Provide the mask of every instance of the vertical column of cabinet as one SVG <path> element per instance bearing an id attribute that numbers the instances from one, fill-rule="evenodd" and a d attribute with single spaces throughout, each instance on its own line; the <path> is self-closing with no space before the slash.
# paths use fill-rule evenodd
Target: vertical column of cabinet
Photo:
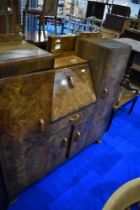
<path id="1" fill-rule="evenodd" d="M 87 145 L 88 145 L 96 141 L 99 141 L 103 134 L 107 126 L 109 119 L 110 114 L 114 103 L 118 95 L 120 87 L 120 83 L 127 65 L 127 62 L 131 51 L 131 47 L 120 42 L 114 40 L 103 38 L 92 37 L 90 38 L 79 38 L 77 42 L 76 49 L 76 54 L 84 59 L 88 60 L 90 65 L 91 75 L 93 81 L 96 94 L 96 102 L 94 108 L 91 126 L 92 127 L 89 131 L 87 138 Z"/>

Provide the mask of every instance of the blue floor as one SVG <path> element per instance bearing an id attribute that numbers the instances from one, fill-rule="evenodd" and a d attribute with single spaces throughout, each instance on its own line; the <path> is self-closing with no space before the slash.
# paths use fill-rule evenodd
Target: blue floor
<path id="1" fill-rule="evenodd" d="M 127 115 L 128 107 L 120 111 L 115 117 L 109 132 L 104 135 L 102 144 L 94 144 L 72 159 L 54 171 L 44 179 L 22 193 L 15 204 L 8 209 L 11 210 L 101 210 L 103 206 L 112 193 L 121 185 L 129 180 L 140 176 L 140 97 L 131 116 Z"/>

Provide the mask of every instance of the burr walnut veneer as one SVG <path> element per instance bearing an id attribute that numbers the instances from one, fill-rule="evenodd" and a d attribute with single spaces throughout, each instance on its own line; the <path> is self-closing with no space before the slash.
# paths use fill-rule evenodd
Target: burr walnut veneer
<path id="1" fill-rule="evenodd" d="M 130 51 L 130 47 L 122 43 L 111 40 L 93 37 L 88 38 L 84 37 L 76 39 L 75 51 L 68 56 L 62 56 L 55 59 L 53 55 L 21 40 L 5 42 L 0 42 L 0 134 L 0 158 L 1 172 L 4 178 L 4 185 L 10 203 L 24 189 L 45 176 L 52 170 L 62 163 L 76 154 L 89 145 L 100 140 L 106 128 L 113 103 L 118 92 L 120 82 L 127 63 Z"/>

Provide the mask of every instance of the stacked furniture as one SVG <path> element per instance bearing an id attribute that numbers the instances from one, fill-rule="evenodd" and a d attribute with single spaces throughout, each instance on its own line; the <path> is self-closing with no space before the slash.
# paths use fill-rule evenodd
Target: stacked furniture
<path id="1" fill-rule="evenodd" d="M 104 37 L 113 38 L 115 38 L 119 37 L 123 35 L 124 31 L 128 29 L 130 24 L 130 15 L 131 11 L 130 7 L 123 6 L 119 5 L 113 5 L 112 8 L 111 13 L 107 13 L 106 18 L 104 22 L 103 27 L 101 30 Z"/>
<path id="2" fill-rule="evenodd" d="M 73 39 L 75 47 L 68 52 L 57 56 L 53 55 L 15 37 L 10 41 L 0 42 L 0 128 L 1 135 L 0 138 L 0 163 L 5 188 L 8 198 L 8 202 L 13 201 L 24 189 L 45 176 L 55 168 L 78 153 L 90 144 L 100 141 L 107 126 L 112 107 L 117 96 L 119 87 L 128 59 L 131 50 L 130 46 L 111 40 L 102 38 L 97 34 L 92 37 L 87 35 L 78 36 Z M 60 43 L 59 37 L 55 38 L 55 43 Z M 59 49 L 62 49 L 60 44 Z"/>
<path id="3" fill-rule="evenodd" d="M 18 0 L 1 0 L 0 3 L 1 3 L 0 6 L 0 32 L 1 34 L 10 33 L 16 33 L 20 31 L 20 1 Z"/>

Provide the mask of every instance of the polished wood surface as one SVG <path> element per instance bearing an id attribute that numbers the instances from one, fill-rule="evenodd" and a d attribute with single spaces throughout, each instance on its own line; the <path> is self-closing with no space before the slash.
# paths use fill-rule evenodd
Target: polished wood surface
<path id="1" fill-rule="evenodd" d="M 65 52 L 74 51 L 75 47 L 76 37 L 75 35 L 70 36 L 68 35 L 64 35 L 60 36 L 48 36 L 48 51 L 55 54 L 62 53 L 62 52 L 64 53 Z"/>
<path id="2" fill-rule="evenodd" d="M 53 91 L 52 110 L 52 120 L 56 120 L 72 112 L 80 109 L 90 104 L 95 103 L 96 99 L 96 97 L 94 89 L 89 70 L 88 65 L 81 65 L 83 66 L 72 67 L 61 70 L 56 70 L 55 75 L 54 87 Z"/>
<path id="3" fill-rule="evenodd" d="M 16 140 L 22 140 L 28 136 L 42 131 L 43 129 L 47 129 L 47 127 L 51 120 L 51 108 L 53 88 L 54 72 L 47 72 L 43 73 L 16 77 L 12 77 L 8 79 L 1 79 L 0 82 L 0 126 L 5 134 L 12 136 Z"/>
<path id="4" fill-rule="evenodd" d="M 49 53 L 36 47 L 36 46 L 30 44 L 24 41 L 13 41 L 9 42 L 3 41 L 4 42 L 0 42 L 0 78 L 17 75 L 33 72 L 41 70 L 45 70 L 50 69 L 54 67 L 54 57 Z"/>
<path id="5" fill-rule="evenodd" d="M 73 53 L 74 54 L 65 56 L 64 55 L 63 53 L 63 57 L 59 57 L 55 58 L 55 63 L 54 68 L 56 69 L 63 68 L 67 68 L 67 67 L 80 65 L 87 64 L 87 61 L 77 56 Z"/>

